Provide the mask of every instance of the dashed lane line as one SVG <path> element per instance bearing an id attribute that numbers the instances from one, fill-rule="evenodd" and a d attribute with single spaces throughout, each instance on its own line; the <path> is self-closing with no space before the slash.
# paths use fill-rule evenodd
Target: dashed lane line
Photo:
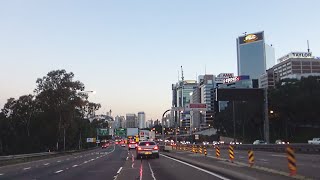
<path id="1" fill-rule="evenodd" d="M 77 165 L 73 165 L 72 167 L 77 167 L 79 165 L 75 164 Z"/>
<path id="2" fill-rule="evenodd" d="M 121 171 L 123 167 L 120 167 L 118 171 L 117 172 L 118 175 Z"/>
<path id="3" fill-rule="evenodd" d="M 42 164 L 46 166 L 50 164 L 51 163 L 44 163 L 46 164 Z"/>
<path id="4" fill-rule="evenodd" d="M 25 167 L 27 168 L 23 168 L 23 170 L 28 170 L 32 168 L 30 167 Z"/>
<path id="5" fill-rule="evenodd" d="M 0 172 L 0 176 L 3 176 L 5 174 L 1 173 Z"/>
<path id="6" fill-rule="evenodd" d="M 54 173 L 57 174 L 63 172 L 63 170 L 59 170 Z"/>

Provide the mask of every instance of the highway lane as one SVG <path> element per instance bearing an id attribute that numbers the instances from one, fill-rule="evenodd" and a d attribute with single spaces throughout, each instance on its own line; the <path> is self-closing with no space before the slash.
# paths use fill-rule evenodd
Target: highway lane
<path id="1" fill-rule="evenodd" d="M 94 176 L 97 176 L 97 179 L 105 179 L 106 175 L 108 177 L 116 175 L 117 168 L 121 166 L 124 162 L 127 155 L 127 150 L 119 146 L 113 145 L 106 149 L 97 149 L 76 154 L 75 155 L 71 155 L 31 162 L 14 165 L 6 166 L 0 168 L 0 179 L 67 179 L 73 179 L 80 176 L 82 177 L 79 179 L 89 179 Z"/>
<path id="2" fill-rule="evenodd" d="M 193 180 L 200 179 L 204 180 L 208 179 L 213 180 L 229 180 L 229 178 L 219 174 L 212 172 L 206 170 L 192 165 L 169 157 L 161 155 L 159 159 L 145 158 L 139 160 L 135 159 L 135 155 L 134 151 L 130 151 L 128 155 L 129 158 L 121 169 L 119 169 L 119 174 L 117 175 L 116 180 L 138 180 L 136 179 L 143 180 Z"/>
<path id="3" fill-rule="evenodd" d="M 288 164 L 287 155 L 284 153 L 274 152 L 254 151 L 255 163 L 256 166 L 259 166 L 277 170 L 288 172 Z M 297 170 L 298 174 L 300 174 L 304 176 L 311 177 L 316 179 L 320 179 L 320 155 L 310 154 L 295 154 L 297 162 Z M 244 163 L 248 163 L 248 152 L 244 150 L 236 150 L 235 148 L 235 161 L 238 161 Z M 229 153 L 227 149 L 222 149 L 220 150 L 221 154 L 221 158 L 229 159 Z M 215 158 L 215 150 L 209 147 L 208 151 L 208 155 L 210 156 L 214 156 Z"/>

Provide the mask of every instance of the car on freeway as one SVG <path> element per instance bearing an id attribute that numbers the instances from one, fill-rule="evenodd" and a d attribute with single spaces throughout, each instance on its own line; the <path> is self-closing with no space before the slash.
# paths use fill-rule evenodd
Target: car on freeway
<path id="1" fill-rule="evenodd" d="M 128 145 L 128 150 L 135 149 L 136 149 L 137 145 L 138 146 L 136 142 L 130 142 Z"/>
<path id="2" fill-rule="evenodd" d="M 254 145 L 263 144 L 268 144 L 263 140 L 255 140 L 253 143 Z"/>
<path id="3" fill-rule="evenodd" d="M 290 144 L 288 141 L 286 142 L 287 141 L 277 140 L 276 139 L 275 144 Z"/>
<path id="4" fill-rule="evenodd" d="M 238 145 L 242 144 L 242 142 L 234 141 L 236 142 L 232 141 L 231 140 L 230 145 Z"/>
<path id="5" fill-rule="evenodd" d="M 136 158 L 139 159 L 143 157 L 150 157 L 159 158 L 159 148 L 157 144 L 153 141 L 140 141 L 136 149 Z"/>
<path id="6" fill-rule="evenodd" d="M 209 145 L 209 142 L 205 141 L 202 143 L 204 146 Z"/>
<path id="7" fill-rule="evenodd" d="M 308 140 L 308 144 L 315 144 L 320 145 L 320 138 L 313 138 L 312 140 Z"/>
<path id="8" fill-rule="evenodd" d="M 105 148 L 109 147 L 111 145 L 109 143 L 106 143 L 102 144 L 101 148 L 102 146 L 102 149 Z"/>

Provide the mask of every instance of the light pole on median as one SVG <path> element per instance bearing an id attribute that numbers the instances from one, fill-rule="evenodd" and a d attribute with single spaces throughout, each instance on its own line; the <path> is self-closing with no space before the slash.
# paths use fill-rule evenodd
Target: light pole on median
<path id="1" fill-rule="evenodd" d="M 164 136 L 165 138 L 164 133 L 164 117 L 167 112 L 171 111 L 171 109 L 169 109 L 165 111 L 162 116 L 162 141 L 164 145 Z"/>

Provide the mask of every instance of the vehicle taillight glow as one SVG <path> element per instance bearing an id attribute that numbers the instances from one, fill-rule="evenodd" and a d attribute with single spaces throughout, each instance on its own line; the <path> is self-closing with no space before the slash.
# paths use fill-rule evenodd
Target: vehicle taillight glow
<path id="1" fill-rule="evenodd" d="M 142 148 L 140 147 L 138 147 L 138 150 L 142 150 Z"/>
<path id="2" fill-rule="evenodd" d="M 136 147 L 139 145 L 135 144 Z"/>
<path id="3" fill-rule="evenodd" d="M 148 142 L 146 145 L 147 146 L 149 146 Z"/>
<path id="4" fill-rule="evenodd" d="M 158 150 L 158 146 L 156 146 L 155 145 L 154 150 Z"/>

